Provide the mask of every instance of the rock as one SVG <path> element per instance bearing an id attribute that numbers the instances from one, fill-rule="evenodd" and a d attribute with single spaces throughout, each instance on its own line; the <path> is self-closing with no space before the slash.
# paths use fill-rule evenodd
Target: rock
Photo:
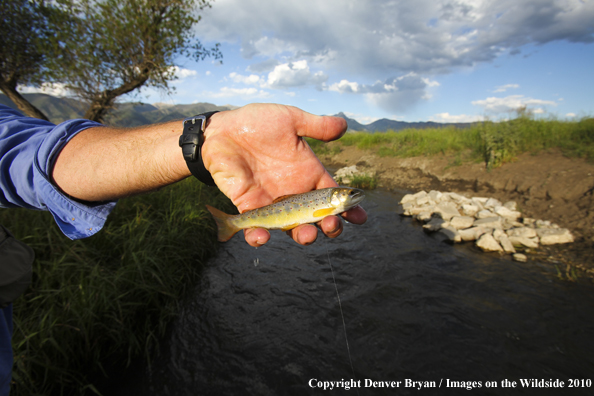
<path id="1" fill-rule="evenodd" d="M 413 194 L 406 194 L 401 200 L 399 203 L 400 204 L 404 206 L 404 205 L 412 202 L 416 199 Z"/>
<path id="2" fill-rule="evenodd" d="M 462 229 L 466 229 L 473 226 L 473 224 L 475 220 L 473 217 L 465 216 L 455 216 L 450 219 L 450 223 L 454 228 L 459 230 Z"/>
<path id="3" fill-rule="evenodd" d="M 463 215 L 468 216 L 475 216 L 481 209 L 476 204 L 470 203 L 466 203 L 461 205 L 462 213 Z"/>
<path id="4" fill-rule="evenodd" d="M 494 208 L 498 206 L 502 206 L 502 203 L 498 200 L 494 198 L 489 198 L 484 204 L 483 206 L 487 209 L 492 208 Z"/>
<path id="5" fill-rule="evenodd" d="M 507 201 L 503 206 L 512 211 L 517 211 L 517 205 L 515 201 Z"/>
<path id="6" fill-rule="evenodd" d="M 524 246 L 530 248 L 538 248 L 538 238 L 532 238 L 520 237 L 510 236 L 509 239 L 511 243 L 515 246 Z"/>
<path id="7" fill-rule="evenodd" d="M 430 232 L 434 232 L 440 230 L 445 224 L 445 226 L 450 225 L 444 219 L 437 217 L 433 217 L 427 224 L 423 225 L 423 229 L 426 231 Z"/>
<path id="8" fill-rule="evenodd" d="M 493 217 L 494 215 L 494 213 L 492 211 L 488 210 L 481 210 L 474 216 L 478 219 L 481 219 Z"/>
<path id="9" fill-rule="evenodd" d="M 527 256 L 523 254 L 519 253 L 516 253 L 512 255 L 513 259 L 514 260 L 520 262 L 527 262 Z"/>
<path id="10" fill-rule="evenodd" d="M 489 198 L 481 197 L 472 197 L 471 199 L 474 203 L 479 204 L 480 204 L 480 206 L 484 207 Z"/>
<path id="11" fill-rule="evenodd" d="M 516 251 L 513 245 L 504 231 L 500 230 L 494 230 L 493 235 L 497 242 L 502 246 L 503 250 L 507 253 L 516 253 Z"/>
<path id="12" fill-rule="evenodd" d="M 491 217 L 475 220 L 473 224 L 475 226 L 480 226 L 486 228 L 496 228 L 501 229 L 502 227 L 501 218 L 496 216 L 495 217 Z"/>
<path id="13" fill-rule="evenodd" d="M 340 181 L 344 184 L 346 184 L 350 183 L 350 178 L 351 180 L 353 176 L 360 174 L 360 172 L 357 168 L 356 165 L 345 167 L 338 170 L 335 174 L 335 179 L 343 179 Z"/>
<path id="14" fill-rule="evenodd" d="M 443 193 L 433 190 L 428 193 L 429 198 L 436 203 L 442 202 L 441 201 L 443 197 Z"/>
<path id="15" fill-rule="evenodd" d="M 419 221 L 426 222 L 430 221 L 432 217 L 433 212 L 431 211 L 424 211 L 420 213 L 416 215 L 415 214 L 415 219 Z"/>
<path id="16" fill-rule="evenodd" d="M 566 229 L 538 229 L 537 233 L 540 239 L 540 243 L 543 245 L 561 244 L 574 242 L 574 238 L 570 231 Z"/>
<path id="17" fill-rule="evenodd" d="M 424 212 L 429 212 L 433 213 L 434 211 L 434 207 L 432 206 L 425 206 L 421 207 L 413 206 L 412 208 L 408 209 L 406 215 L 413 216 L 418 215 Z"/>
<path id="18" fill-rule="evenodd" d="M 517 209 L 517 204 L 513 201 L 509 201 L 503 204 L 495 198 L 475 197 L 469 199 L 459 194 L 451 192 L 443 193 L 439 191 L 433 190 L 428 193 L 424 191 L 420 191 L 415 194 L 407 194 L 400 201 L 404 215 L 414 216 L 417 221 L 427 222 L 423 227 L 424 231 L 430 232 L 441 231 L 451 242 L 469 241 L 474 240 L 480 248 L 486 251 L 496 251 L 516 254 L 514 246 L 524 246 L 526 253 L 529 249 L 538 248 L 540 242 L 544 245 L 573 242 L 574 238 L 570 231 L 548 221 L 529 218 L 521 218 L 521 214 Z M 337 176 L 347 176 L 358 173 L 357 166 L 351 166 L 336 172 Z M 526 256 L 515 254 L 514 261 L 526 261 Z"/>
<path id="19" fill-rule="evenodd" d="M 459 216 L 460 214 L 455 204 L 451 202 L 441 202 L 435 206 L 435 213 L 439 213 L 444 220 L 449 220 L 453 217 L 455 216 Z"/>
<path id="20" fill-rule="evenodd" d="M 447 237 L 450 242 L 454 242 L 458 243 L 462 241 L 461 237 L 457 229 L 453 227 L 450 225 L 443 227 L 438 231 L 443 234 Z"/>
<path id="21" fill-rule="evenodd" d="M 493 209 L 493 212 L 499 216 L 504 218 L 508 218 L 514 220 L 518 219 L 521 215 L 521 213 L 516 211 L 513 211 L 509 209 L 504 206 L 498 206 Z"/>
<path id="22" fill-rule="evenodd" d="M 517 221 L 518 220 L 513 220 L 508 218 L 504 218 L 502 219 L 503 229 L 506 230 L 516 228 L 523 227 L 523 224 Z"/>
<path id="23" fill-rule="evenodd" d="M 548 228 L 551 226 L 551 222 L 550 221 L 542 220 L 536 220 L 535 224 L 536 226 L 536 228 Z"/>
<path id="24" fill-rule="evenodd" d="M 418 206 L 422 206 L 428 204 L 430 200 L 428 196 L 424 196 L 416 199 L 416 205 Z"/>
<path id="25" fill-rule="evenodd" d="M 537 236 L 537 233 L 535 229 L 527 227 L 519 227 L 517 228 L 513 228 L 506 231 L 507 235 L 509 236 L 520 237 L 533 238 Z"/>
<path id="26" fill-rule="evenodd" d="M 451 193 L 448 193 L 449 197 L 451 200 L 459 205 L 468 201 L 469 201 L 469 199 L 463 196 L 453 192 L 449 192 Z"/>
<path id="27" fill-rule="evenodd" d="M 482 250 L 488 252 L 502 252 L 503 250 L 502 248 L 492 235 L 488 233 L 485 233 L 477 240 L 476 245 Z"/>
<path id="28" fill-rule="evenodd" d="M 408 201 L 403 204 L 402 205 L 403 210 L 407 210 L 413 208 L 415 206 L 414 202 L 410 201 Z"/>
<path id="29" fill-rule="evenodd" d="M 458 231 L 463 241 L 474 241 L 478 239 L 479 239 L 479 237 L 487 232 L 485 228 L 481 227 L 474 227 L 470 228 L 461 230 Z"/>
<path id="30" fill-rule="evenodd" d="M 536 220 L 532 218 L 523 217 L 523 224 L 530 227 L 534 228 Z"/>

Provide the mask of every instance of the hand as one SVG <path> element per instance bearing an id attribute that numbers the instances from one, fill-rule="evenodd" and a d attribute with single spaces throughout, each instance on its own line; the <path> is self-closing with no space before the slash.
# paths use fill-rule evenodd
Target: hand
<path id="1" fill-rule="evenodd" d="M 316 189 L 338 186 L 302 137 L 309 137 L 325 141 L 335 140 L 343 135 L 347 126 L 345 120 L 337 117 L 325 117 L 312 115 L 294 107 L 269 104 L 253 104 L 231 111 L 216 113 L 210 119 L 205 132 L 205 142 L 202 149 L 203 161 L 220 190 L 231 199 L 241 213 L 270 204 L 276 198 L 283 195 L 302 193 Z M 305 245 L 313 243 L 317 237 L 317 227 L 305 224 L 287 232 L 296 242 Z M 342 221 L 336 216 L 328 216 L 317 224 L 327 236 L 333 238 L 341 234 L 343 228 Z M 244 231 L 246 242 L 252 246 L 259 246 L 270 240 L 270 235 L 266 229 L 249 229 Z M 366 221 L 367 215 L 361 207 L 355 207 L 341 215 L 350 222 L 360 225 Z"/>

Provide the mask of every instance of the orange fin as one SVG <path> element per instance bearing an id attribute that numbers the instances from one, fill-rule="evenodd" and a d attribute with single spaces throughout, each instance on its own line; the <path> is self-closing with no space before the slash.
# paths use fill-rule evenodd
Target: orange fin
<path id="1" fill-rule="evenodd" d="M 295 228 L 301 224 L 298 223 L 296 223 L 285 227 L 280 230 L 284 231 L 287 231 L 292 229 Z"/>
<path id="2" fill-rule="evenodd" d="M 334 212 L 335 208 L 328 208 L 324 209 L 319 209 L 315 211 L 314 210 L 313 216 L 316 217 L 324 217 L 330 215 Z"/>
<path id="3" fill-rule="evenodd" d="M 218 232 L 217 237 L 218 241 L 225 242 L 229 240 L 236 233 L 241 230 L 233 224 L 228 220 L 234 216 L 225 213 L 209 205 L 205 205 L 206 207 L 212 215 L 216 223 Z"/>
<path id="4" fill-rule="evenodd" d="M 280 196 L 274 199 L 272 203 L 276 203 L 280 201 L 293 196 L 297 194 L 290 194 L 286 195 Z"/>

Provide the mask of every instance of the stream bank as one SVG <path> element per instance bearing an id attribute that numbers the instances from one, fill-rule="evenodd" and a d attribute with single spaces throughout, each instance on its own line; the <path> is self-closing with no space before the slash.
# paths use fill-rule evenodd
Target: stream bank
<path id="1" fill-rule="evenodd" d="M 521 155 L 514 161 L 488 171 L 484 163 L 458 163 L 456 156 L 415 157 L 411 158 L 379 157 L 371 151 L 358 149 L 353 146 L 343 146 L 336 142 L 329 145 L 339 145 L 342 151 L 328 150 L 334 154 L 320 155 L 320 159 L 328 167 L 334 168 L 355 165 L 364 172 L 377 175 L 379 187 L 414 192 L 422 190 L 452 191 L 469 197 L 476 196 L 493 197 L 502 201 L 516 201 L 523 216 L 551 221 L 564 228 L 569 228 L 576 238 L 575 243 L 545 247 L 529 252 L 533 257 L 557 265 L 563 273 L 570 274 L 570 266 L 580 269 L 592 277 L 594 272 L 594 165 L 583 159 L 566 157 L 557 149 L 534 155 L 527 153 Z"/>

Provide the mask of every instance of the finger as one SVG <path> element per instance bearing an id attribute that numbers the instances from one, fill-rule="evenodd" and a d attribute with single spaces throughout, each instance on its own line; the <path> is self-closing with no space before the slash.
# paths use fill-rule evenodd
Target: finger
<path id="1" fill-rule="evenodd" d="M 302 245 L 309 245 L 313 243 L 317 238 L 317 233 L 318 231 L 316 227 L 310 224 L 303 224 L 287 232 L 287 234 L 293 238 L 296 242 Z"/>
<path id="2" fill-rule="evenodd" d="M 295 117 L 297 124 L 297 130 L 298 136 L 304 137 L 308 137 L 328 142 L 340 138 L 347 131 L 347 123 L 343 118 L 330 116 L 318 116 L 303 111 L 297 108 L 292 108 L 296 112 Z"/>
<path id="3" fill-rule="evenodd" d="M 359 206 L 357 206 L 341 214 L 341 216 L 351 223 L 356 224 L 364 224 L 367 220 L 367 214 L 363 208 Z"/>
<path id="4" fill-rule="evenodd" d="M 244 236 L 246 241 L 250 246 L 257 247 L 261 246 L 268 242 L 270 238 L 270 233 L 266 229 L 258 228 L 251 229 L 244 229 Z"/>
<path id="5" fill-rule="evenodd" d="M 327 237 L 332 238 L 336 238 L 342 233 L 343 229 L 343 223 L 338 216 L 328 216 L 318 223 L 318 224 L 322 231 Z"/>

